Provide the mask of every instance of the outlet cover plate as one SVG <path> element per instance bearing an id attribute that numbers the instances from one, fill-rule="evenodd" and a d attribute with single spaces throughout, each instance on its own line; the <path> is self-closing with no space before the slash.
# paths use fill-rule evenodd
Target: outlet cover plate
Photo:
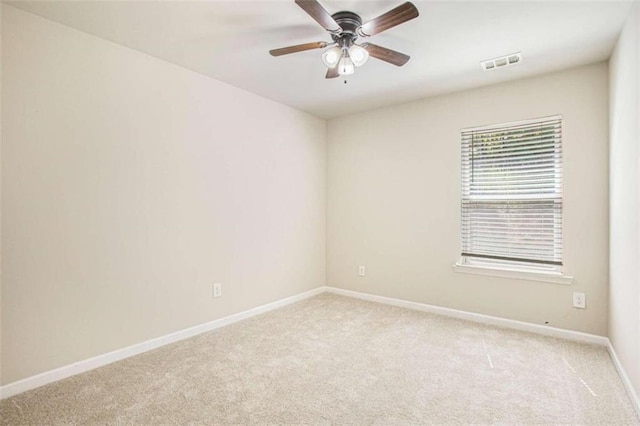
<path id="1" fill-rule="evenodd" d="M 585 293 L 574 292 L 573 295 L 573 307 L 581 309 L 585 309 L 586 307 L 586 297 Z"/>
<path id="2" fill-rule="evenodd" d="M 222 290 L 221 288 L 222 284 L 220 283 L 214 283 L 213 286 L 213 296 L 214 298 L 218 298 L 222 296 Z"/>

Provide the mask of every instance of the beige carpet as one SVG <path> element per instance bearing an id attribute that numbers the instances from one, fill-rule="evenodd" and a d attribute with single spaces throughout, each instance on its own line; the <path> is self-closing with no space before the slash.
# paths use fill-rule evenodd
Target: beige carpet
<path id="1" fill-rule="evenodd" d="M 559 424 L 640 424 L 605 348 L 466 322 L 459 320 L 327 294 L 323 294 L 305 301 L 4 400 L 0 404 L 2 424 L 377 424 Z"/>

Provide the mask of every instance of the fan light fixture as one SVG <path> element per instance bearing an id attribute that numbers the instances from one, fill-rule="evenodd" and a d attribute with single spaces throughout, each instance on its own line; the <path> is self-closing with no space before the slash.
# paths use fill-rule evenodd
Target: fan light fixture
<path id="1" fill-rule="evenodd" d="M 322 55 L 322 61 L 327 68 L 332 69 L 337 68 L 338 75 L 349 75 L 354 73 L 356 67 L 364 65 L 370 56 L 367 50 L 359 45 L 354 44 L 347 48 L 341 48 L 338 46 L 329 47 Z"/>

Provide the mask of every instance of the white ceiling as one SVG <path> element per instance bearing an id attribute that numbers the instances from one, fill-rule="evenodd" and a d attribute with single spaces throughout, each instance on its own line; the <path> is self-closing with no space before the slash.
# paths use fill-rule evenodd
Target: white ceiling
<path id="1" fill-rule="evenodd" d="M 11 5 L 97 36 L 129 47 L 324 118 L 329 118 L 429 96 L 516 79 L 608 59 L 631 5 L 631 1 L 561 2 L 518 1 L 502 2 L 474 1 L 413 1 L 421 14 L 418 18 L 370 38 L 371 42 L 411 55 L 411 60 L 400 68 L 372 58 L 344 83 L 344 79 L 325 80 L 325 69 L 320 60 L 321 50 L 308 51 L 275 58 L 267 54 L 270 49 L 314 41 L 330 41 L 328 34 L 292 0 L 234 1 L 16 1 Z M 350 0 L 319 0 L 330 13 L 345 10 L 357 12 L 365 22 L 400 4 L 405 0 L 354 1 Z M 523 60 L 521 64 L 489 72 L 481 71 L 479 61 L 522 50 Z"/>

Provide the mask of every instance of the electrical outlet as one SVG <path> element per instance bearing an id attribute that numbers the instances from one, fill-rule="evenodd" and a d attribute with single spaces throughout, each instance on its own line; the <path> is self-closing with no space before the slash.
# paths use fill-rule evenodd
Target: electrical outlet
<path id="1" fill-rule="evenodd" d="M 585 293 L 581 293 L 575 292 L 573 294 L 573 307 L 576 308 L 585 309 L 586 307 L 586 297 Z"/>
<path id="2" fill-rule="evenodd" d="M 222 287 L 221 289 L 222 284 L 220 283 L 217 283 L 213 284 L 213 296 L 214 298 L 218 298 L 222 296 Z"/>
<path id="3" fill-rule="evenodd" d="M 365 277 L 365 266 L 361 265 L 360 264 L 358 271 L 358 275 L 363 277 L 364 275 Z"/>

